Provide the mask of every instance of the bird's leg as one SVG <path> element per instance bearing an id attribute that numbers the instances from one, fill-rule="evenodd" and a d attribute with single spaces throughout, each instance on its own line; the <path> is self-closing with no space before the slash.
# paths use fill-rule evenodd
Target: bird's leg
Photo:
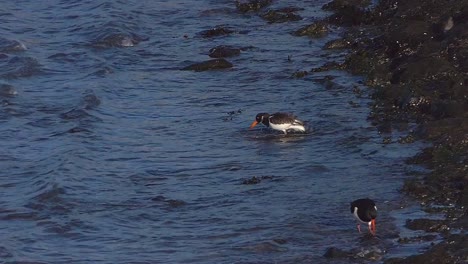
<path id="1" fill-rule="evenodd" d="M 376 232 L 375 227 L 375 225 L 372 225 L 372 222 L 369 222 L 369 226 L 368 227 L 371 234 L 375 236 Z"/>
<path id="2" fill-rule="evenodd" d="M 360 234 L 361 233 L 360 224 L 358 222 L 357 227 L 358 230 Z"/>

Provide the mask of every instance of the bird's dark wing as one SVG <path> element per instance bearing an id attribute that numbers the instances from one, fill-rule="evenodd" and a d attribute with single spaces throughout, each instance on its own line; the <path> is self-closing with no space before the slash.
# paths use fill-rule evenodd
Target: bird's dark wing
<path id="1" fill-rule="evenodd" d="M 276 124 L 287 123 L 293 123 L 298 121 L 302 123 L 301 121 L 297 120 L 295 116 L 291 114 L 278 112 L 279 113 L 275 113 L 270 116 L 270 122 L 272 122 Z"/>

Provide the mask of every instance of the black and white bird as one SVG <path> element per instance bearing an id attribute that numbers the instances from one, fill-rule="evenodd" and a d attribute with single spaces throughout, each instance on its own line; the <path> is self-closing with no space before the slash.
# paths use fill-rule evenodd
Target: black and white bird
<path id="1" fill-rule="evenodd" d="M 376 232 L 376 225 L 377 209 L 376 205 L 374 201 L 368 198 L 363 198 L 365 199 L 360 199 L 356 200 L 351 203 L 351 212 L 354 216 L 358 222 L 357 227 L 358 231 L 361 232 L 360 227 L 361 222 L 368 225 L 369 230 L 371 234 L 375 236 Z"/>
<path id="2" fill-rule="evenodd" d="M 254 122 L 250 125 L 250 129 L 251 129 L 260 123 L 275 130 L 281 131 L 285 134 L 287 134 L 287 131 L 306 132 L 306 130 L 303 122 L 297 119 L 294 115 L 287 113 L 282 113 L 278 112 L 271 115 L 267 113 L 261 113 L 257 114 Z"/>

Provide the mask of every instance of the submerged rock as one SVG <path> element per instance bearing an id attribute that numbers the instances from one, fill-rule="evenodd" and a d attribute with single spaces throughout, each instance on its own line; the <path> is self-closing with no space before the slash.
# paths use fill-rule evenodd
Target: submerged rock
<path id="1" fill-rule="evenodd" d="M 241 52 L 241 49 L 239 48 L 233 48 L 235 47 L 220 45 L 222 46 L 217 46 L 209 50 L 209 56 L 213 58 L 217 58 L 230 57 L 239 56 Z"/>
<path id="2" fill-rule="evenodd" d="M 206 38 L 210 38 L 214 37 L 223 36 L 229 35 L 235 32 L 231 29 L 227 27 L 221 26 L 217 26 L 213 28 L 208 30 L 205 30 L 199 33 L 201 37 Z"/>
<path id="3" fill-rule="evenodd" d="M 215 59 L 202 62 L 193 64 L 183 68 L 180 70 L 186 70 L 195 71 L 199 72 L 200 71 L 214 70 L 231 68 L 234 66 L 230 62 L 222 58 L 218 59 Z"/>
<path id="4" fill-rule="evenodd" d="M 344 258 L 349 258 L 353 255 L 351 252 L 336 248 L 337 247 L 331 247 L 327 249 L 324 255 L 324 257 L 329 259 Z"/>
<path id="5" fill-rule="evenodd" d="M 1 78 L 9 79 L 13 79 L 32 76 L 38 74 L 42 72 L 41 69 L 42 67 L 36 59 L 31 57 L 21 57 L 13 56 L 8 60 L 4 61 L 0 61 L 0 67 L 2 70 Z"/>
<path id="6" fill-rule="evenodd" d="M 0 97 L 11 97 L 17 95 L 17 91 L 16 90 L 12 85 L 6 84 L 0 84 Z"/>
<path id="7" fill-rule="evenodd" d="M 242 184 L 247 185 L 251 185 L 260 183 L 263 180 L 268 179 L 270 180 L 274 178 L 271 176 L 254 176 L 248 179 L 243 180 Z"/>
<path id="8" fill-rule="evenodd" d="M 14 40 L 10 40 L 3 38 L 0 37 L 0 52 L 8 53 L 17 52 L 23 51 L 27 49 L 25 45 L 22 43 L 18 41 Z"/>

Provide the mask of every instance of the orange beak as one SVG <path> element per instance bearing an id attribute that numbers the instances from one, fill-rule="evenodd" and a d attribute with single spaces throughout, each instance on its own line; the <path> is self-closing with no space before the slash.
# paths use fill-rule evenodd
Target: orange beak
<path id="1" fill-rule="evenodd" d="M 259 122 L 255 121 L 250 125 L 249 129 L 251 129 L 255 127 L 258 123 Z"/>
<path id="2" fill-rule="evenodd" d="M 376 232 L 376 226 L 375 219 L 372 219 L 369 227 L 371 233 L 375 236 Z"/>

